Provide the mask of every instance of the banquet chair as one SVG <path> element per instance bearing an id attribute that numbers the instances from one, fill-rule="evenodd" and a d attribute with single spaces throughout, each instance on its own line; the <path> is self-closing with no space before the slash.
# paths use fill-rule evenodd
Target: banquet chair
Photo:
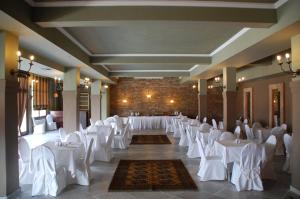
<path id="1" fill-rule="evenodd" d="M 277 141 L 275 136 L 273 135 L 271 135 L 267 140 L 264 145 L 265 145 L 266 155 L 266 161 L 263 163 L 262 168 L 262 178 L 265 179 L 275 179 L 275 174 L 273 164 L 273 159 L 275 151 Z"/>
<path id="2" fill-rule="evenodd" d="M 90 120 L 90 124 L 91 126 L 95 125 L 95 123 L 92 119 L 91 117 Z"/>
<path id="3" fill-rule="evenodd" d="M 81 141 L 79 135 L 73 132 L 74 133 L 70 133 L 66 135 L 65 142 L 70 143 L 80 143 Z"/>
<path id="4" fill-rule="evenodd" d="M 207 123 L 207 117 L 204 117 L 202 123 Z"/>
<path id="5" fill-rule="evenodd" d="M 224 125 L 223 121 L 219 121 L 219 127 L 217 127 L 221 130 L 224 130 Z"/>
<path id="6" fill-rule="evenodd" d="M 187 128 L 187 133 L 188 145 L 188 149 L 187 156 L 190 158 L 195 158 L 200 157 L 198 146 L 196 140 L 195 141 L 196 135 L 193 135 L 190 128 Z"/>
<path id="7" fill-rule="evenodd" d="M 210 132 L 211 127 L 208 123 L 204 123 L 200 125 L 200 130 L 203 132 Z"/>
<path id="8" fill-rule="evenodd" d="M 234 133 L 235 137 L 238 139 L 240 139 L 241 129 L 241 127 L 239 125 L 235 128 Z"/>
<path id="9" fill-rule="evenodd" d="M 290 173 L 290 166 L 291 162 L 290 164 L 291 158 L 290 160 L 292 153 L 292 136 L 288 134 L 285 134 L 283 138 L 286 151 L 286 159 L 283 167 L 283 171 Z"/>
<path id="10" fill-rule="evenodd" d="M 248 124 L 246 124 L 244 125 L 246 136 L 247 136 L 247 140 L 254 140 L 254 135 Z"/>
<path id="11" fill-rule="evenodd" d="M 102 120 L 97 120 L 95 123 L 96 126 L 103 126 L 104 124 Z"/>
<path id="12" fill-rule="evenodd" d="M 166 133 L 173 132 L 172 123 L 173 122 L 169 119 L 167 119 L 165 120 L 166 124 L 165 123 L 166 127 Z"/>
<path id="13" fill-rule="evenodd" d="M 115 135 L 113 141 L 113 148 L 124 149 L 126 149 L 128 145 L 128 129 L 129 125 L 125 125 L 127 126 L 122 130 L 120 135 Z"/>
<path id="14" fill-rule="evenodd" d="M 218 129 L 217 123 L 215 119 L 212 119 L 212 124 L 214 129 Z"/>
<path id="15" fill-rule="evenodd" d="M 46 123 L 45 119 L 40 119 L 32 118 L 34 129 L 33 134 L 41 134 L 45 133 L 46 127 Z"/>
<path id="16" fill-rule="evenodd" d="M 100 136 L 104 139 L 97 139 L 97 141 L 94 145 L 94 152 L 93 150 L 94 157 L 90 158 L 95 160 L 109 162 L 113 156 L 112 153 L 112 142 L 114 138 L 114 134 L 113 129 L 109 126 L 101 126 L 101 128 L 99 128 L 99 132 L 98 136 Z"/>
<path id="17" fill-rule="evenodd" d="M 220 141 L 225 140 L 234 140 L 235 138 L 234 134 L 233 134 L 230 132 L 223 132 L 219 138 Z"/>
<path id="18" fill-rule="evenodd" d="M 181 135 L 180 137 L 179 146 L 188 146 L 187 134 L 186 133 L 183 123 L 181 123 L 183 122 L 179 123 L 179 130 Z"/>
<path id="19" fill-rule="evenodd" d="M 262 150 L 260 146 L 254 143 L 250 143 L 245 146 L 242 149 L 239 162 L 234 162 L 232 173 L 231 181 L 235 186 L 238 192 L 239 191 L 248 190 L 252 190 L 263 191 L 263 186 L 260 171 L 260 165 L 262 161 Z"/>
<path id="20" fill-rule="evenodd" d="M 30 148 L 27 142 L 24 138 L 20 138 L 18 144 L 19 162 L 19 181 L 21 185 L 26 184 L 32 184 L 33 176 L 33 174 L 30 170 L 29 165 L 30 167 L 30 159 L 31 153 Z"/>
<path id="21" fill-rule="evenodd" d="M 219 180 L 225 180 L 226 178 L 226 169 L 223 163 L 222 162 L 220 157 L 214 156 L 206 156 L 205 154 L 203 145 L 201 141 L 198 137 L 196 137 L 196 141 L 198 146 L 199 153 L 201 158 L 199 170 L 197 174 L 200 177 L 200 181 Z"/>
<path id="22" fill-rule="evenodd" d="M 211 129 L 209 133 L 208 138 L 207 145 L 205 147 L 205 154 L 208 155 L 212 155 L 212 156 L 216 155 L 215 148 L 215 144 L 214 146 L 215 141 L 219 140 L 220 137 L 222 133 L 220 130 L 216 129 Z"/>
<path id="23" fill-rule="evenodd" d="M 65 141 L 67 135 L 64 129 L 63 128 L 59 128 L 59 132 L 60 138 L 62 142 Z"/>
<path id="24" fill-rule="evenodd" d="M 91 175 L 90 166 L 90 158 L 93 144 L 94 140 L 95 139 L 91 139 L 88 144 L 87 151 L 86 151 L 84 159 L 82 159 L 78 162 L 77 162 L 75 174 L 76 178 L 76 183 L 80 185 L 87 186 L 91 185 L 90 184 L 90 181 L 92 177 Z M 71 179 L 72 181 L 72 176 Z"/>
<path id="25" fill-rule="evenodd" d="M 57 167 L 54 155 L 50 149 L 44 145 L 42 145 L 32 150 L 32 154 L 34 174 L 32 189 L 32 196 L 43 195 L 49 195 L 55 197 L 66 187 L 67 181 L 67 173 L 65 167 Z"/>
<path id="26" fill-rule="evenodd" d="M 283 136 L 285 132 L 284 128 L 283 128 L 280 126 L 276 127 L 275 127 L 272 129 L 270 134 L 276 136 L 277 142 L 275 150 L 275 154 L 278 155 L 284 155 L 284 149 Z"/>
<path id="27" fill-rule="evenodd" d="M 48 114 L 46 117 L 47 130 L 51 131 L 56 130 L 57 130 L 57 126 L 56 122 L 53 121 L 53 119 L 52 115 Z"/>
<path id="28" fill-rule="evenodd" d="M 88 149 L 88 144 L 86 134 L 82 133 L 84 132 L 78 131 L 73 132 L 78 135 L 80 138 L 81 143 L 84 145 L 85 151 L 86 153 Z"/>
<path id="29" fill-rule="evenodd" d="M 248 126 L 248 119 L 246 117 L 243 122 L 243 124 L 247 124 Z"/>
<path id="30" fill-rule="evenodd" d="M 178 123 L 177 119 L 173 118 L 172 121 L 174 134 L 173 135 L 174 138 L 180 138 L 179 124 Z"/>

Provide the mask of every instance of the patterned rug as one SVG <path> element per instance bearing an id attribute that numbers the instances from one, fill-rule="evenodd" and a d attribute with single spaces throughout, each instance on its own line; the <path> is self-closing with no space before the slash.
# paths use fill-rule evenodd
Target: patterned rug
<path id="1" fill-rule="evenodd" d="M 148 191 L 171 190 L 197 190 L 197 187 L 181 160 L 120 160 L 119 164 L 116 170 L 113 178 L 111 183 L 109 187 L 109 191 L 142 191 L 148 190 Z"/>
<path id="2" fill-rule="evenodd" d="M 132 138 L 131 144 L 171 144 L 171 143 L 167 136 L 165 135 L 133 135 Z"/>

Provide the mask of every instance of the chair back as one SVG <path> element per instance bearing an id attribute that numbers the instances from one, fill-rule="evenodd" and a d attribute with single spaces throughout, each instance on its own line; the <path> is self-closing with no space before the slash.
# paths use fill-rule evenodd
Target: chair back
<path id="1" fill-rule="evenodd" d="M 18 149 L 20 157 L 23 163 L 24 162 L 28 162 L 30 159 L 30 153 L 31 153 L 29 145 L 27 141 L 25 140 L 27 139 L 21 138 L 20 137 L 18 144 Z"/>
<path id="2" fill-rule="evenodd" d="M 230 132 L 223 132 L 219 138 L 220 141 L 225 140 L 234 140 L 235 138 L 234 134 L 233 134 Z"/>
<path id="3" fill-rule="evenodd" d="M 240 138 L 241 130 L 241 128 L 239 124 L 235 129 L 234 134 L 238 140 Z"/>
<path id="4" fill-rule="evenodd" d="M 251 130 L 248 124 L 246 124 L 244 125 L 246 134 L 248 140 L 253 140 L 254 138 L 253 132 Z"/>
<path id="5" fill-rule="evenodd" d="M 90 118 L 90 124 L 91 126 L 95 125 L 94 121 Z"/>
<path id="6" fill-rule="evenodd" d="M 217 123 L 215 119 L 212 119 L 212 124 L 214 129 L 218 129 Z"/>
<path id="7" fill-rule="evenodd" d="M 200 139 L 198 138 L 200 137 L 196 137 L 196 141 L 198 146 L 199 153 L 201 158 L 201 161 L 205 161 L 206 159 L 206 158 L 203 145 Z"/>
<path id="8" fill-rule="evenodd" d="M 248 124 L 248 119 L 246 119 L 248 118 L 244 119 L 243 123 L 246 124 Z"/>
<path id="9" fill-rule="evenodd" d="M 124 128 L 123 130 L 124 132 L 122 136 L 127 138 L 128 136 L 128 134 L 129 130 L 128 132 L 129 124 L 127 124 Z"/>
<path id="10" fill-rule="evenodd" d="M 202 129 L 199 131 L 205 132 L 209 132 L 211 128 L 211 127 L 208 123 L 204 123 L 200 125 L 200 129 Z"/>
<path id="11" fill-rule="evenodd" d="M 183 136 L 185 133 L 183 122 L 180 122 L 179 125 L 179 130 L 181 135 Z"/>
<path id="12" fill-rule="evenodd" d="M 59 133 L 61 141 L 64 141 L 66 137 L 66 133 L 64 129 L 63 128 L 59 128 Z"/>
<path id="13" fill-rule="evenodd" d="M 36 171 L 44 171 L 44 174 L 48 174 L 50 175 L 56 173 L 56 169 L 55 158 L 53 153 L 50 148 L 49 149 L 46 145 L 42 145 L 37 147 L 32 151 L 32 159 L 35 172 Z"/>
<path id="14" fill-rule="evenodd" d="M 222 134 L 220 130 L 214 129 L 210 131 L 208 138 L 208 143 L 212 145 L 214 144 L 214 141 L 218 140 L 220 138 L 221 134 Z"/>
<path id="15" fill-rule="evenodd" d="M 111 148 L 111 144 L 114 138 L 114 132 L 112 128 L 107 129 L 109 130 L 107 133 L 108 138 L 106 144 L 107 147 Z"/>
<path id="16" fill-rule="evenodd" d="M 96 126 L 103 126 L 104 124 L 102 120 L 97 120 L 95 123 Z"/>
<path id="17" fill-rule="evenodd" d="M 48 124 L 49 124 L 53 123 L 53 119 L 52 115 L 48 114 L 47 113 L 46 120 Z"/>
<path id="18" fill-rule="evenodd" d="M 284 144 L 286 149 L 286 153 L 287 157 L 291 157 L 290 156 L 292 152 L 292 136 L 288 134 L 284 134 L 283 141 L 284 139 Z"/>
<path id="19" fill-rule="evenodd" d="M 80 131 L 75 131 L 74 133 L 78 135 L 80 138 L 80 140 L 84 146 L 86 153 L 88 149 L 88 143 L 86 135 Z"/>
<path id="20" fill-rule="evenodd" d="M 273 135 L 272 135 L 266 140 L 265 144 L 266 154 L 268 158 L 268 159 L 273 157 L 274 153 L 275 153 L 275 149 L 277 142 L 277 140 L 275 136 Z"/>
<path id="21" fill-rule="evenodd" d="M 242 171 L 250 171 L 255 169 L 258 172 L 260 172 L 260 165 L 262 161 L 262 151 L 261 146 L 260 146 L 255 143 L 250 143 L 243 147 L 243 148 L 241 152 L 240 162 L 240 166 Z"/>
<path id="22" fill-rule="evenodd" d="M 223 121 L 219 121 L 219 128 L 220 130 L 224 130 L 224 125 Z"/>
<path id="23" fill-rule="evenodd" d="M 65 140 L 66 142 L 71 143 L 80 143 L 81 142 L 80 137 L 78 134 L 74 133 L 70 133 L 66 136 Z"/>
<path id="24" fill-rule="evenodd" d="M 86 166 L 89 165 L 90 161 L 90 158 L 93 144 L 94 140 L 93 137 L 89 142 L 87 146 L 86 154 L 85 155 L 84 162 Z"/>
<path id="25" fill-rule="evenodd" d="M 274 127 L 273 129 L 272 127 L 271 134 L 272 135 L 276 135 L 274 136 L 279 135 L 283 135 L 285 130 L 283 128 L 279 127 Z"/>
<path id="26" fill-rule="evenodd" d="M 190 126 L 188 126 L 187 131 L 187 137 L 189 145 L 192 145 L 190 144 L 194 143 L 192 134 L 192 130 L 191 130 Z"/>
<path id="27" fill-rule="evenodd" d="M 204 117 L 203 119 L 203 123 L 206 123 L 207 121 L 207 117 Z"/>
<path id="28" fill-rule="evenodd" d="M 287 131 L 287 124 L 283 123 L 280 127 L 285 131 Z"/>

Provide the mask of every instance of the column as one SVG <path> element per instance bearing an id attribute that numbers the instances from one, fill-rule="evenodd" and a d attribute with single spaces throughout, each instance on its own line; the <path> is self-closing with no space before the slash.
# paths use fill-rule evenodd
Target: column
<path id="1" fill-rule="evenodd" d="M 232 131 L 233 133 L 236 123 L 236 68 L 232 67 L 225 67 L 227 68 L 223 68 L 223 84 L 224 88 L 223 93 L 223 118 L 224 126 L 225 130 Z"/>
<path id="2" fill-rule="evenodd" d="M 290 84 L 292 99 L 292 118 L 293 146 L 293 150 L 292 148 L 293 153 L 291 159 L 291 174 L 292 172 L 291 178 L 292 176 L 291 185 L 291 191 L 299 195 L 300 195 L 300 171 L 299 173 L 300 163 L 299 155 L 300 147 L 300 125 L 299 121 L 300 115 L 300 76 L 296 76 L 298 77 L 293 78 Z M 298 36 L 293 37 L 291 41 L 292 59 L 292 63 L 294 71 L 295 70 L 300 69 L 300 35 L 296 35 Z"/>
<path id="3" fill-rule="evenodd" d="M 78 68 L 69 68 L 64 72 L 63 93 L 63 127 L 67 133 L 72 132 L 73 132 L 79 129 L 79 90 L 78 88 L 80 84 L 80 69 Z"/>
<path id="4" fill-rule="evenodd" d="M 102 87 L 101 90 L 101 119 L 103 120 L 110 116 L 110 89 L 109 87 L 107 88 Z"/>
<path id="5" fill-rule="evenodd" d="M 198 112 L 199 120 L 201 120 L 205 117 L 207 117 L 207 80 L 203 79 L 199 79 L 198 82 Z"/>
<path id="6" fill-rule="evenodd" d="M 0 175 L 1 173 L 0 182 L 0 197 L 7 197 L 17 190 L 18 190 L 19 186 L 18 158 L 18 141 L 17 118 L 18 120 L 17 111 L 17 94 L 18 82 L 16 76 L 11 75 L 9 71 L 17 69 L 17 57 L 16 53 L 18 50 L 18 38 L 10 33 L 0 31 Z"/>
<path id="7" fill-rule="evenodd" d="M 97 80 L 93 82 L 91 86 L 91 118 L 94 122 L 101 119 L 101 87 L 102 85 L 100 80 Z"/>

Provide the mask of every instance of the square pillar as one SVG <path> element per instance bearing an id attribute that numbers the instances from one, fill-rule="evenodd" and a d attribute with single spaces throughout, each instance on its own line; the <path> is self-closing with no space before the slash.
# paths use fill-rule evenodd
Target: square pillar
<path id="1" fill-rule="evenodd" d="M 293 151 L 291 159 L 291 178 L 292 176 L 291 185 L 291 191 L 297 194 L 298 195 L 300 195 L 300 171 L 299 173 L 300 163 L 299 155 L 300 147 L 300 125 L 299 121 L 300 115 L 300 76 L 298 76 L 293 79 L 292 80 L 290 84 L 292 99 L 292 122 L 293 142 L 292 151 Z M 300 69 L 300 35 L 296 35 L 298 36 L 293 37 L 291 41 L 292 59 L 292 63 L 294 71 L 295 70 Z"/>
<path id="2" fill-rule="evenodd" d="M 199 120 L 203 120 L 201 119 L 207 116 L 207 80 L 203 79 L 199 79 L 198 82 L 198 114 Z"/>
<path id="3" fill-rule="evenodd" d="M 110 87 L 106 88 L 102 87 L 101 90 L 101 119 L 103 120 L 110 116 Z"/>
<path id="4" fill-rule="evenodd" d="M 79 97 L 79 92 L 78 88 L 80 84 L 80 69 L 78 68 L 73 68 L 69 69 L 66 69 L 65 73 L 64 74 L 63 97 L 63 127 L 67 133 L 73 132 L 78 130 L 79 128 Z"/>
<path id="5" fill-rule="evenodd" d="M 223 84 L 224 88 L 223 93 L 223 115 L 224 129 L 233 132 L 236 124 L 236 68 L 232 67 L 225 67 L 227 68 L 223 68 Z"/>
<path id="6" fill-rule="evenodd" d="M 94 122 L 101 119 L 101 90 L 102 84 L 100 80 L 96 80 L 98 81 L 94 81 L 91 86 L 91 118 Z"/>
<path id="7" fill-rule="evenodd" d="M 12 76 L 10 73 L 11 70 L 17 69 L 17 57 L 16 53 L 19 47 L 18 41 L 18 37 L 15 36 L 7 32 L 0 32 L 0 171 L 1 175 L 0 180 L 0 197 L 7 197 L 19 189 L 18 147 L 18 123 L 17 102 L 18 82 L 16 76 Z"/>

